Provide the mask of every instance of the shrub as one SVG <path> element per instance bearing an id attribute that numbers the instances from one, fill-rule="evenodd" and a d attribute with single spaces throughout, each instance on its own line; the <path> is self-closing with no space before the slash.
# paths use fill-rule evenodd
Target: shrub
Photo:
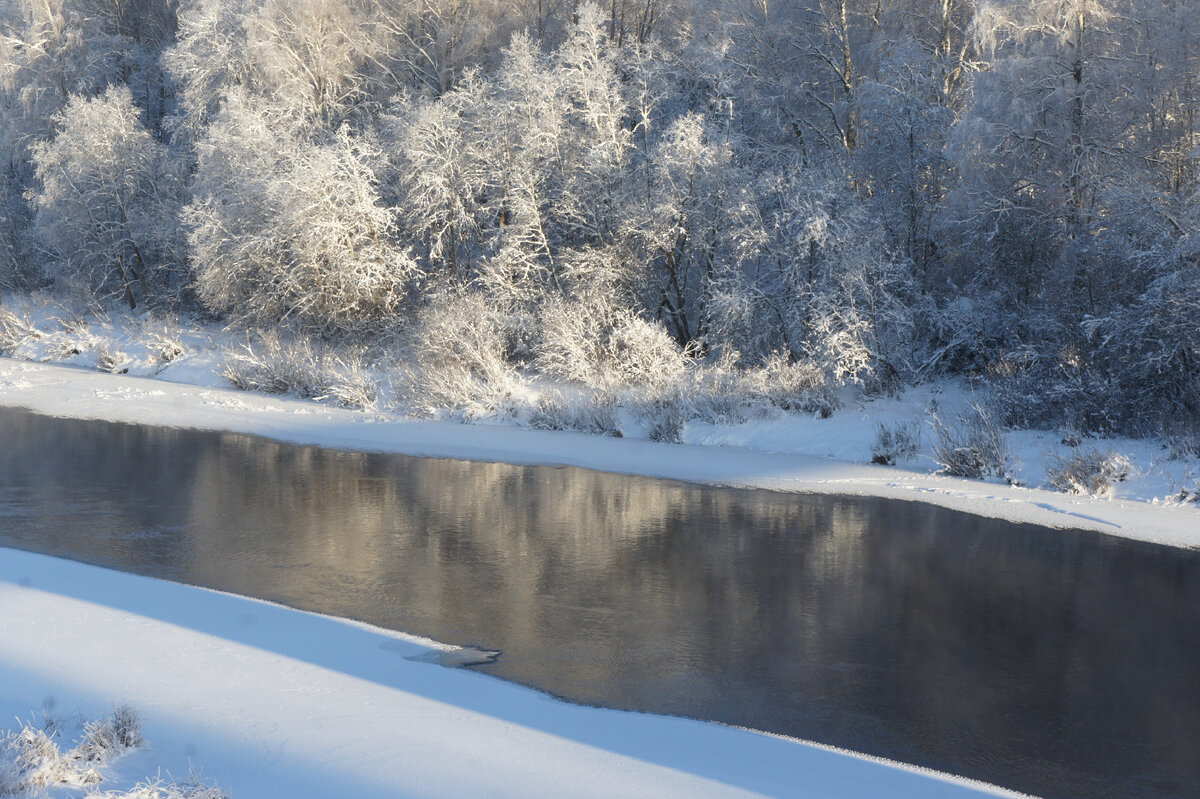
<path id="1" fill-rule="evenodd" d="M 445 410 L 465 420 L 495 415 L 514 415 L 517 407 L 516 396 L 524 386 L 509 360 L 510 344 L 514 334 L 509 320 L 481 295 L 452 291 L 437 297 L 419 316 L 407 347 L 411 357 L 403 375 L 407 386 L 409 411 L 430 415 Z"/>
<path id="2" fill-rule="evenodd" d="M 100 96 L 88 97 L 86 92 L 71 95 L 63 110 L 55 117 L 57 132 L 53 139 L 34 143 L 30 150 L 39 185 L 28 197 L 36 211 L 33 226 L 45 252 L 54 259 L 53 272 L 72 283 L 87 285 L 96 296 L 124 296 L 130 308 L 164 295 L 180 284 L 178 227 L 174 225 L 182 187 L 166 146 L 158 141 L 140 120 L 141 113 L 128 87 L 113 85 Z"/>
<path id="3" fill-rule="evenodd" d="M 132 789 L 128 791 L 97 793 L 89 793 L 85 799 L 229 799 L 228 795 L 215 785 L 207 785 L 197 774 L 193 774 L 183 781 L 157 778 L 139 783 Z"/>
<path id="4" fill-rule="evenodd" d="M 100 370 L 116 374 L 123 374 L 128 372 L 131 359 L 128 354 L 117 349 L 109 342 L 103 342 L 96 348 L 96 365 Z"/>
<path id="5" fill-rule="evenodd" d="M 621 437 L 617 408 L 617 399 L 610 394 L 602 393 L 583 398 L 572 400 L 556 390 L 550 389 L 541 395 L 530 415 L 529 425 L 537 429 L 560 430 L 577 430 L 589 433 Z"/>
<path id="6" fill-rule="evenodd" d="M 916 456 L 920 448 L 921 434 L 919 426 L 916 422 L 889 424 L 879 423 L 876 427 L 876 434 L 872 449 L 872 463 L 883 465 L 894 465 L 899 461 L 908 460 Z"/>
<path id="7" fill-rule="evenodd" d="M 340 353 L 301 337 L 286 341 L 273 331 L 262 333 L 257 344 L 247 343 L 241 351 L 229 354 L 220 374 L 241 390 L 259 390 L 275 394 L 289 394 L 323 401 L 327 400 L 338 406 L 354 408 L 375 408 L 378 396 L 378 384 L 367 371 L 360 352 L 349 350 Z"/>
<path id="8" fill-rule="evenodd" d="M 94 349 L 105 341 L 90 330 L 88 319 L 75 313 L 55 317 L 54 321 L 58 322 L 60 329 L 47 331 L 41 336 L 45 343 L 41 360 L 53 362 L 63 361 Z"/>
<path id="9" fill-rule="evenodd" d="M 1047 478 L 1052 487 L 1060 491 L 1097 496 L 1105 495 L 1111 492 L 1115 484 L 1124 481 L 1130 475 L 1131 467 L 1129 459 L 1124 455 L 1110 451 L 1103 452 L 1091 450 L 1073 454 L 1068 457 L 1053 456 L 1047 467 Z"/>
<path id="10" fill-rule="evenodd" d="M 122 705 L 115 709 L 113 715 L 85 724 L 81 743 L 73 750 L 83 761 L 103 763 L 126 750 L 143 745 L 139 718 L 129 705 Z"/>
<path id="11" fill-rule="evenodd" d="M 641 403 L 637 408 L 637 414 L 646 426 L 646 436 L 649 440 L 667 443 L 681 443 L 683 430 L 689 416 L 684 398 L 678 394 L 669 394 Z"/>
<path id="12" fill-rule="evenodd" d="M 713 363 L 698 365 L 668 390 L 675 395 L 673 400 L 688 417 L 714 423 L 735 424 L 757 416 L 768 415 L 779 411 L 813 413 L 827 419 L 839 405 L 838 399 L 826 380 L 825 371 L 811 362 L 790 360 L 785 354 L 773 353 L 761 365 L 740 369 L 734 359 L 726 358 Z"/>
<path id="13" fill-rule="evenodd" d="M 685 371 L 690 359 L 660 324 L 646 321 L 630 311 L 615 309 L 604 302 L 549 302 L 542 313 L 543 332 L 535 362 L 539 370 L 548 376 L 582 383 L 590 387 L 605 389 L 633 385 L 661 385 L 679 379 Z"/>
<path id="14" fill-rule="evenodd" d="M 1200 458 L 1200 434 L 1181 435 L 1177 434 L 1167 437 L 1166 442 L 1168 460 L 1174 460 Z"/>
<path id="15" fill-rule="evenodd" d="M 774 352 L 759 367 L 745 370 L 742 380 L 742 392 L 756 397 L 772 406 L 785 410 L 817 414 L 822 418 L 827 418 L 838 408 L 840 404 L 830 385 L 822 368 L 814 362 L 795 360 L 780 352 Z"/>
<path id="16" fill-rule="evenodd" d="M 7 309 L 0 307 L 0 355 L 7 355 L 24 342 L 41 338 L 41 334 L 27 314 L 20 315 Z"/>
<path id="17" fill-rule="evenodd" d="M 935 413 L 931 413 L 930 423 L 937 438 L 933 446 L 933 457 L 942 467 L 941 472 L 949 475 L 978 479 L 991 476 L 1007 478 L 1010 466 L 1009 452 L 1000 426 L 990 413 L 980 405 L 975 404 L 967 415 L 958 417 L 956 421 L 948 425 Z"/>
<path id="18" fill-rule="evenodd" d="M 1095 399 L 1104 402 L 1119 424 L 1114 426 L 1118 431 L 1136 434 L 1170 432 L 1193 436 L 1200 435 L 1200 294 L 1200 270 L 1193 262 L 1158 279 L 1135 301 L 1104 317 L 1088 320 L 1084 326 L 1094 351 L 1092 365 L 1105 376 L 1105 391 Z"/>
<path id="19" fill-rule="evenodd" d="M 1184 503 L 1195 503 L 1200 504 L 1200 480 L 1194 479 L 1191 486 L 1182 486 L 1174 498 L 1178 501 Z"/>
<path id="20" fill-rule="evenodd" d="M 185 354 L 186 348 L 183 342 L 181 330 L 178 321 L 172 317 L 165 320 L 145 325 L 142 329 L 139 337 L 148 352 L 150 362 L 164 367 Z"/>

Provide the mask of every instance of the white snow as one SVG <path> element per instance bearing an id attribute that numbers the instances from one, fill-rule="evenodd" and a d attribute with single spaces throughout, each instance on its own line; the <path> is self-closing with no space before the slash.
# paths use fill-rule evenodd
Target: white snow
<path id="1" fill-rule="evenodd" d="M 408 636 L 234 596 L 7 549 L 0 553 L 0 718 L 25 718 L 49 701 L 56 714 L 97 718 L 128 702 L 140 715 L 147 746 L 116 761 L 100 789 L 122 789 L 159 771 L 185 777 L 194 766 L 237 798 L 376 797 L 737 797 L 741 796 L 938 798 L 1015 794 L 992 787 L 780 737 L 684 719 L 580 707 L 478 673 L 436 665 L 428 657 L 440 645 Z"/>
<path id="2" fill-rule="evenodd" d="M 388 414 L 334 408 L 320 404 L 222 388 L 211 380 L 210 353 L 169 366 L 155 378 L 115 375 L 91 370 L 0 358 L 0 404 L 27 408 L 50 415 L 242 432 L 300 444 L 510 463 L 571 465 L 615 472 L 731 486 L 918 500 L 990 517 L 1062 528 L 1079 528 L 1180 547 L 1200 547 L 1200 506 L 1165 499 L 1196 478 L 1196 459 L 1167 457 L 1160 444 L 1134 441 L 1107 442 L 1146 465 L 1109 499 L 937 475 L 929 462 L 918 461 L 901 468 L 867 464 L 876 421 L 920 419 L 920 409 L 934 399 L 949 407 L 961 401 L 950 386 L 915 389 L 896 400 L 878 400 L 867 406 L 852 404 L 827 420 L 793 415 L 729 426 L 689 424 L 683 445 L 526 429 L 503 425 L 466 425 L 442 421 L 419 421 Z M 1050 433 L 1021 432 L 1008 435 L 1018 459 L 1017 475 L 1036 474 L 1057 441 Z"/>

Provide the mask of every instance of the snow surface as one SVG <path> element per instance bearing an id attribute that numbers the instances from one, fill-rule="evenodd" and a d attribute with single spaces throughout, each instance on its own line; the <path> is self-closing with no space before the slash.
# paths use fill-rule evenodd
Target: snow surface
<path id="1" fill-rule="evenodd" d="M 61 717 L 97 718 L 128 702 L 141 717 L 146 746 L 113 763 L 101 789 L 125 789 L 159 771 L 185 777 L 193 766 L 236 798 L 373 797 L 738 797 L 742 796 L 939 798 L 1019 795 L 982 784 L 744 729 L 675 718 L 575 706 L 483 674 L 431 664 L 430 655 L 447 648 L 418 638 L 244 598 L 8 549 L 0 553 L 0 717 L 24 719 L 47 703 Z"/>
<path id="2" fill-rule="evenodd" d="M 878 421 L 912 421 L 931 400 L 950 407 L 965 400 L 949 386 L 915 389 L 898 399 L 849 406 L 828 419 L 792 415 L 725 426 L 689 424 L 683 445 L 494 425 L 412 420 L 390 414 L 334 408 L 325 405 L 222 388 L 209 352 L 170 365 L 154 378 L 110 374 L 87 369 L 0 358 L 0 404 L 62 416 L 240 432 L 291 442 L 338 448 L 512 463 L 570 465 L 622 473 L 742 487 L 918 500 L 981 515 L 1060 528 L 1081 528 L 1178 547 L 1200 548 L 1200 506 L 1164 500 L 1195 477 L 1195 459 L 1168 457 L 1161 444 L 1126 440 L 1109 444 L 1145 466 L 1108 499 L 936 475 L 930 463 L 918 461 L 903 468 L 866 464 Z M 1038 473 L 1057 441 L 1050 433 L 1020 432 L 1008 436 L 1018 459 L 1017 475 Z"/>

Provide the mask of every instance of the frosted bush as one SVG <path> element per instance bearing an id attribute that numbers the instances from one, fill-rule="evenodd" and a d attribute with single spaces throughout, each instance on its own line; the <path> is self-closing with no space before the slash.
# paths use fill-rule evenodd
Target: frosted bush
<path id="1" fill-rule="evenodd" d="M 890 425 L 881 423 L 876 426 L 876 435 L 872 447 L 872 463 L 883 465 L 894 465 L 899 461 L 909 460 L 916 456 L 920 448 L 921 434 L 919 425 L 915 422 L 901 423 Z"/>
<path id="2" fill-rule="evenodd" d="M 67 783 L 76 776 L 62 755 L 57 744 L 46 731 L 27 725 L 16 733 L 8 732 L 0 737 L 0 796 L 18 796 L 34 788 Z"/>
<path id="3" fill-rule="evenodd" d="M 62 328 L 43 332 L 42 339 L 44 344 L 42 360 L 52 362 L 62 361 L 92 350 L 105 341 L 90 331 L 86 320 L 81 318 L 57 318 Z"/>
<path id="4" fill-rule="evenodd" d="M 942 467 L 942 474 L 978 479 L 991 476 L 1007 478 L 1010 468 L 1010 457 L 1002 429 L 991 413 L 976 403 L 965 416 L 959 416 L 955 422 L 947 424 L 935 413 L 931 414 L 930 423 L 936 435 L 936 440 L 933 446 L 933 457 Z"/>
<path id="5" fill-rule="evenodd" d="M 791 359 L 784 353 L 776 352 L 766 359 L 759 368 L 747 371 L 743 379 L 747 393 L 759 396 L 773 406 L 786 411 L 796 411 L 819 414 L 823 419 L 829 417 L 839 405 L 822 369 L 816 363 Z"/>
<path id="6" fill-rule="evenodd" d="M 541 394 L 530 414 L 529 425 L 537 429 L 560 430 L 577 430 L 588 433 L 621 437 L 617 408 L 617 398 L 610 394 L 603 392 L 580 398 L 568 398 L 560 391 L 549 389 Z"/>
<path id="7" fill-rule="evenodd" d="M 678 393 L 671 393 L 638 404 L 635 409 L 636 414 L 646 427 L 646 436 L 649 440 L 667 443 L 681 443 L 683 430 L 690 415 L 688 405 L 684 397 Z"/>
<path id="8" fill-rule="evenodd" d="M 27 341 L 39 339 L 41 335 L 28 314 L 19 314 L 4 308 L 0 307 L 0 355 L 9 355 L 19 346 Z"/>
<path id="9" fill-rule="evenodd" d="M 75 751 L 86 760 L 91 761 L 103 762 L 127 749 L 136 748 L 143 744 L 140 721 L 135 711 L 128 705 L 117 706 L 111 716 L 85 724 L 83 738 Z"/>
<path id="10" fill-rule="evenodd" d="M 1181 503 L 1195 503 L 1200 504 L 1200 479 L 1193 479 L 1190 486 L 1182 486 L 1174 498 Z"/>
<path id="11" fill-rule="evenodd" d="M 78 744 L 67 751 L 62 751 L 57 740 L 61 731 L 61 724 L 48 714 L 41 728 L 26 724 L 19 731 L 0 734 L 0 797 L 41 796 L 53 789 L 84 789 L 86 799 L 229 799 L 219 788 L 207 784 L 194 772 L 185 780 L 155 778 L 141 782 L 129 791 L 101 791 L 98 787 L 104 777 L 103 770 L 111 761 L 144 744 L 139 717 L 129 706 L 120 706 L 109 716 L 83 724 Z"/>
<path id="12" fill-rule="evenodd" d="M 1200 434 L 1193 434 L 1181 435 L 1177 434 L 1167 438 L 1166 443 L 1168 460 L 1174 460 L 1200 458 Z"/>
<path id="13" fill-rule="evenodd" d="M 123 296 L 131 309 L 160 296 L 179 283 L 177 226 L 169 222 L 177 213 L 181 185 L 166 147 L 140 122 L 141 113 L 128 86 L 112 85 L 100 96 L 73 95 L 55 119 L 57 132 L 53 139 L 36 142 L 30 150 L 40 186 L 30 194 L 36 236 L 53 263 L 52 275 L 85 285 L 98 297 Z"/>
<path id="14" fill-rule="evenodd" d="M 594 302 L 576 300 L 549 302 L 542 313 L 542 337 L 535 362 L 540 371 L 549 376 L 579 382 L 591 387 L 609 389 L 622 386 L 651 384 L 664 385 L 680 378 L 688 367 L 690 359 L 660 324 L 644 320 L 631 311 L 615 308 L 602 300 Z"/>
<path id="15" fill-rule="evenodd" d="M 1047 479 L 1051 486 L 1060 491 L 1097 496 L 1110 494 L 1115 485 L 1127 479 L 1132 467 L 1128 457 L 1115 452 L 1090 450 L 1073 454 L 1067 457 L 1053 456 L 1047 467 Z"/>
<path id="16" fill-rule="evenodd" d="M 347 127 L 317 143 L 280 126 L 255 99 L 233 92 L 212 121 L 198 147 L 192 202 L 182 211 L 198 298 L 211 310 L 257 326 L 285 321 L 324 334 L 373 330 L 390 321 L 407 296 L 407 285 L 420 271 L 406 250 L 398 246 L 394 212 L 382 201 L 373 165 L 380 159 L 367 137 L 352 135 Z"/>
<path id="17" fill-rule="evenodd" d="M 314 343 L 306 338 L 285 339 L 273 332 L 264 332 L 257 342 L 247 343 L 241 350 L 229 353 L 220 374 L 241 390 L 258 390 L 276 394 L 286 394 L 330 402 L 341 407 L 372 408 L 377 404 L 379 386 L 364 364 L 362 353 L 351 349 L 336 351 L 328 346 Z"/>
<path id="18" fill-rule="evenodd" d="M 183 342 L 182 332 L 178 322 L 173 316 L 166 319 L 147 324 L 141 329 L 139 337 L 140 341 L 147 351 L 151 362 L 164 366 L 184 355 L 187 349 Z"/>
<path id="19" fill-rule="evenodd" d="M 689 418 L 715 424 L 739 424 L 750 418 L 770 413 L 775 409 L 769 401 L 762 396 L 747 392 L 748 385 L 757 381 L 758 375 L 737 369 L 729 360 L 724 359 L 715 363 L 699 365 L 669 390 L 670 398 L 663 397 L 663 391 L 656 392 L 658 404 L 669 402 L 674 405 L 687 406 L 684 411 Z"/>
<path id="20" fill-rule="evenodd" d="M 794 362 L 782 355 L 774 355 L 763 364 L 750 368 L 738 368 L 735 359 L 727 357 L 711 363 L 697 363 L 668 383 L 632 390 L 626 396 L 631 411 L 645 426 L 648 439 L 670 442 L 679 441 L 687 421 L 694 420 L 715 424 L 739 424 L 752 418 L 787 412 L 815 413 L 823 418 L 829 416 L 838 405 L 838 400 L 826 382 L 824 370 L 816 365 L 804 362 Z"/>
<path id="21" fill-rule="evenodd" d="M 738 423 L 757 416 L 767 415 L 781 411 L 813 413 L 827 419 L 839 405 L 837 398 L 827 381 L 825 371 L 817 364 L 806 361 L 796 361 L 781 353 L 774 353 L 760 365 L 748 368 L 740 368 L 735 360 L 728 358 L 700 366 L 692 371 L 687 379 L 679 382 L 679 391 L 686 395 L 680 399 L 689 407 L 692 417 L 715 423 Z"/>
<path id="22" fill-rule="evenodd" d="M 128 354 L 119 350 L 110 342 L 103 342 L 96 348 L 96 365 L 100 370 L 112 373 L 127 373 L 132 359 Z"/>
<path id="23" fill-rule="evenodd" d="M 409 410 L 421 414 L 434 414 L 446 409 L 463 420 L 498 415 L 514 415 L 517 408 L 516 395 L 522 388 L 521 380 L 508 358 L 512 332 L 505 317 L 481 295 L 454 291 L 439 296 L 420 314 L 409 344 L 410 364 L 405 370 Z"/>

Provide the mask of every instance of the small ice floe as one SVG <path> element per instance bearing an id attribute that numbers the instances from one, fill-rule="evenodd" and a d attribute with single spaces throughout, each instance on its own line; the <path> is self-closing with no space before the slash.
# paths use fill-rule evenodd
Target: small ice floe
<path id="1" fill-rule="evenodd" d="M 495 662 L 502 653 L 498 650 L 491 650 L 468 646 L 456 646 L 447 648 L 437 648 L 412 656 L 406 659 L 417 662 L 426 662 L 456 668 L 490 664 Z"/>

